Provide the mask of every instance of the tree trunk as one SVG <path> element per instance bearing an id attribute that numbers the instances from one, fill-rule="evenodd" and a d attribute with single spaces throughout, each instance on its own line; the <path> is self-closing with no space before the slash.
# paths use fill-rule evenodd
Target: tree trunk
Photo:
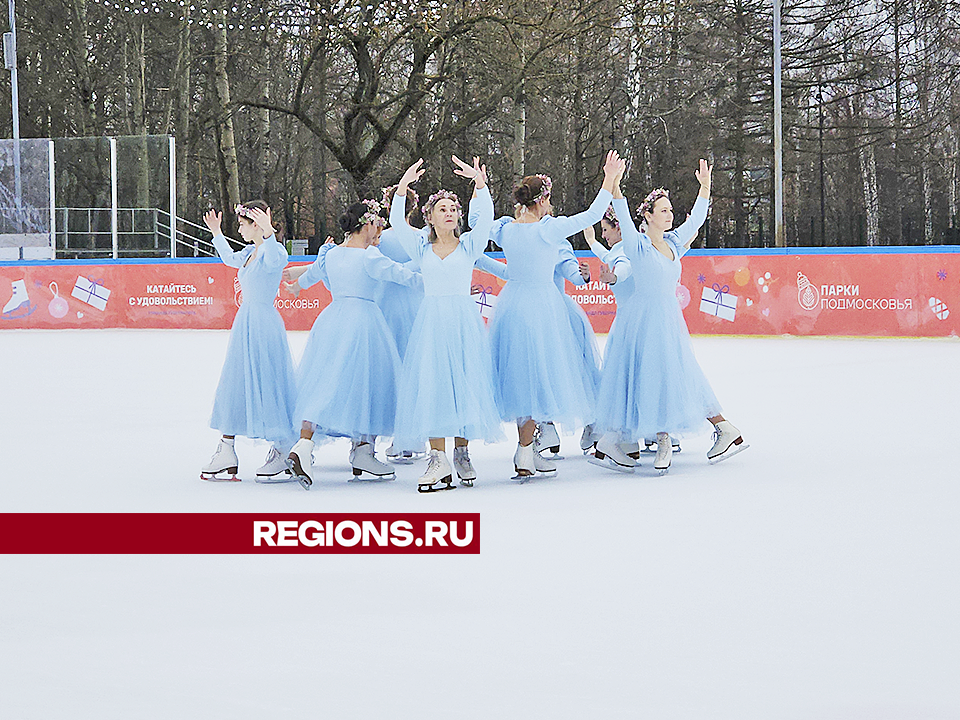
<path id="1" fill-rule="evenodd" d="M 219 125 L 219 149 L 221 156 L 221 193 L 226 216 L 231 216 L 233 207 L 241 202 L 239 186 L 239 170 L 232 114 L 229 110 L 230 100 L 230 85 L 227 70 L 227 33 L 225 23 L 216 23 L 212 29 L 214 41 L 214 59 L 215 85 L 222 116 Z M 221 11 L 221 3 L 213 0 L 212 6 Z"/>

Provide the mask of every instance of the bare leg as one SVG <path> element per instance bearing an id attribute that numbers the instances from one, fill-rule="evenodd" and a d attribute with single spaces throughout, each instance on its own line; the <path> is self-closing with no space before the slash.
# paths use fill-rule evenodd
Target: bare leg
<path id="1" fill-rule="evenodd" d="M 526 447 L 532 443 L 536 427 L 536 424 L 534 420 L 530 418 L 518 419 L 517 425 L 518 423 L 519 445 Z"/>

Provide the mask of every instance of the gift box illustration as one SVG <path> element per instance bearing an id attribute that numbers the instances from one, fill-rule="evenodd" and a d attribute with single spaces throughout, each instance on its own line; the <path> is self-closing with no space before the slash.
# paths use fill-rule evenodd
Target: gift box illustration
<path id="1" fill-rule="evenodd" d="M 72 296 L 89 305 L 102 311 L 105 310 L 111 291 L 103 286 L 102 281 L 97 279 L 89 279 L 83 276 L 78 276 L 75 286 L 72 292 Z"/>
<path id="2" fill-rule="evenodd" d="M 700 312 L 734 322 L 738 297 L 729 293 L 729 285 L 721 286 L 716 282 L 710 287 L 703 287 L 701 297 Z"/>
<path id="3" fill-rule="evenodd" d="M 471 287 L 471 293 L 479 309 L 481 316 L 486 320 L 490 320 L 498 297 L 492 293 L 492 288 L 475 285 Z"/>

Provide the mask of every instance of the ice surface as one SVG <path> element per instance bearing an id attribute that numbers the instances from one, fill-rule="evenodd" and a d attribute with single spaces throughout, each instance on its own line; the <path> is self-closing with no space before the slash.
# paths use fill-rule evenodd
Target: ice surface
<path id="1" fill-rule="evenodd" d="M 0 331 L 0 512 L 358 512 L 480 511 L 483 552 L 478 556 L 5 556 L 0 561 L 0 719 L 67 718 L 583 718 L 876 720 L 960 718 L 960 484 L 955 460 L 960 419 L 960 345 L 956 341 L 696 338 L 696 352 L 729 418 L 741 428 L 752 448 L 714 467 L 704 460 L 710 438 L 686 439 L 669 475 L 657 478 L 649 458 L 632 477 L 591 466 L 579 454 L 576 434 L 564 434 L 559 476 L 519 486 L 508 481 L 515 441 L 471 448 L 479 479 L 475 488 L 424 496 L 415 491 L 422 464 L 398 467 L 396 483 L 350 484 L 345 440 L 317 449 L 320 478 L 309 494 L 295 484 L 260 486 L 251 481 L 268 447 L 238 439 L 242 484 L 203 483 L 197 473 L 217 447 L 217 433 L 206 426 L 229 333 L 223 331 Z M 290 333 L 296 356 L 302 351 L 306 334 Z"/>

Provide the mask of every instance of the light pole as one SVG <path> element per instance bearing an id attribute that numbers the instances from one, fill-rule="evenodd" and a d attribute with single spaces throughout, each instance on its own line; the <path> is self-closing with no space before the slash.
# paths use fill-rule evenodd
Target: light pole
<path id="1" fill-rule="evenodd" d="M 781 0 L 773 0 L 774 90 L 774 144 L 775 224 L 775 247 L 785 247 L 785 235 L 783 201 L 782 103 L 781 60 Z"/>
<path id="2" fill-rule="evenodd" d="M 15 184 L 15 199 L 17 220 L 20 221 L 22 198 L 20 148 L 19 142 L 20 138 L 18 98 L 17 55 L 15 17 L 15 0 L 8 0 L 9 20 L 10 31 L 3 35 L 3 45 L 5 66 L 11 73 L 11 95 L 13 130 L 13 140 Z"/>

